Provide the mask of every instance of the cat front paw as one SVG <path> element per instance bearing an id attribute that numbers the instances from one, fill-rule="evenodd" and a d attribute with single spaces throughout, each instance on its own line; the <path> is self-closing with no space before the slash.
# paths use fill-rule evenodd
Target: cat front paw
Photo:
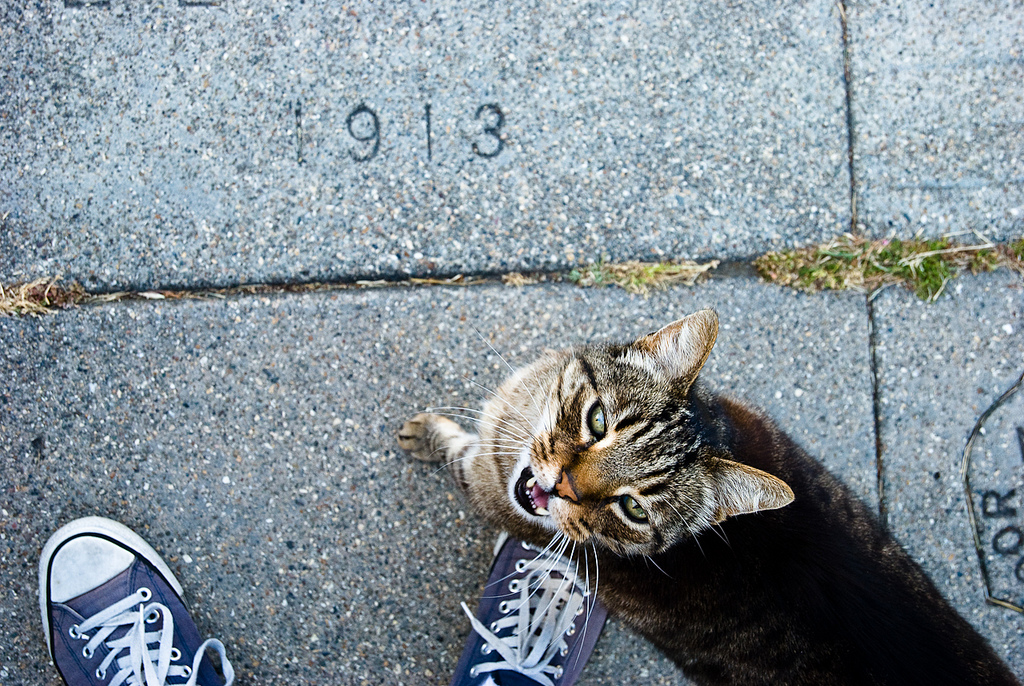
<path id="1" fill-rule="evenodd" d="M 427 413 L 420 413 L 404 423 L 397 435 L 398 445 L 419 460 L 430 462 L 436 462 L 448 459 L 449 450 L 453 448 L 456 441 L 467 435 L 458 424 L 444 417 Z"/>

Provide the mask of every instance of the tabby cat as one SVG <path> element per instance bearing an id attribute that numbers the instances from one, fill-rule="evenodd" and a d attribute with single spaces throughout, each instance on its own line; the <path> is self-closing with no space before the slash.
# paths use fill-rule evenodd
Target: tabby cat
<path id="1" fill-rule="evenodd" d="M 585 549 L 590 582 L 609 611 L 652 642 L 698 684 L 928 684 L 1017 684 L 1016 680 L 983 638 L 948 605 L 920 568 L 884 530 L 869 509 L 759 411 L 707 391 L 696 379 L 717 338 L 718 320 L 713 310 L 700 311 L 626 345 L 592 345 L 548 353 L 507 380 L 486 404 L 478 420 L 479 435 L 468 434 L 453 421 L 437 414 L 418 414 L 399 430 L 399 444 L 421 460 L 447 460 L 457 485 L 490 523 L 538 546 L 572 542 L 575 558 Z"/>

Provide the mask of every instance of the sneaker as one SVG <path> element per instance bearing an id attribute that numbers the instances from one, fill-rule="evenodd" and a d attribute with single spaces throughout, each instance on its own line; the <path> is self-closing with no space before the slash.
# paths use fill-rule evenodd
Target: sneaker
<path id="1" fill-rule="evenodd" d="M 476 616 L 462 603 L 473 628 L 452 680 L 451 686 L 572 686 L 593 650 L 608 613 L 576 574 L 575 563 L 507 536 L 503 533 L 495 547 L 495 560 Z"/>
<path id="2" fill-rule="evenodd" d="M 163 560 L 143 539 L 122 524 L 100 517 L 86 517 L 66 524 L 50 537 L 42 552 L 39 570 L 41 616 L 50 656 L 68 686 L 164 686 L 168 684 L 231 686 L 234 674 L 221 642 L 213 638 L 203 642 L 184 604 L 182 588 Z M 218 653 L 222 675 L 216 670 L 206 650 Z"/>

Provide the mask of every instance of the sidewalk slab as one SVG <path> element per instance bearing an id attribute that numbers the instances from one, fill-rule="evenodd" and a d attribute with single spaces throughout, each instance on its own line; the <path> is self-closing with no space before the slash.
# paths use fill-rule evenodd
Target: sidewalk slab
<path id="1" fill-rule="evenodd" d="M 6 59 L 0 69 L 0 283 L 60 273 L 94 290 L 145 289 L 564 268 L 599 259 L 732 258 L 823 240 L 850 225 L 841 25 L 835 3 L 818 0 L 787 8 L 767 1 L 736 5 L 522 2 L 498 5 L 457 0 L 404 3 L 273 3 L 266 0 L 219 0 L 210 3 L 53 0 L 44 4 L 3 9 L 0 37 Z"/>
<path id="2" fill-rule="evenodd" d="M 0 672 L 5 683 L 50 684 L 54 678 L 38 626 L 35 572 L 39 550 L 52 531 L 74 517 L 98 513 L 128 523 L 163 553 L 186 589 L 202 633 L 222 638 L 242 680 L 255 684 L 446 684 L 469 628 L 458 601 L 475 602 L 487 573 L 495 531 L 483 526 L 436 467 L 409 459 L 397 449 L 393 434 L 404 419 L 428 405 L 478 406 L 484 393 L 475 383 L 493 389 L 508 372 L 490 344 L 514 366 L 529 362 L 545 348 L 588 340 L 630 339 L 707 305 L 719 309 L 720 338 L 703 375 L 708 385 L 765 407 L 797 439 L 877 506 L 867 315 L 864 298 L 853 294 L 808 296 L 743 277 L 655 293 L 648 299 L 615 289 L 586 290 L 566 285 L 371 290 L 198 301 L 135 302 L 71 310 L 41 319 L 0 319 L 0 483 L 5 484 L 0 552 L 0 614 Z M 647 644 L 612 621 L 580 684 L 620 684 L 622 673 L 640 675 L 645 683 L 682 683 L 674 668 Z"/>
<path id="3" fill-rule="evenodd" d="M 976 277 L 961 276 L 935 304 L 927 304 L 900 288 L 890 288 L 876 298 L 873 311 L 876 329 L 883 473 L 883 498 L 891 530 L 929 574 L 952 604 L 983 633 L 1019 676 L 1024 676 L 1024 615 L 984 603 L 984 584 L 976 555 L 959 472 L 964 446 L 978 418 L 1024 371 L 1024 295 L 1019 275 L 998 272 Z M 1013 547 L 1010 538 L 993 543 L 997 532 L 980 511 L 986 491 L 997 491 L 1003 496 L 1020 482 L 1021 454 L 1016 453 L 1017 466 L 1005 466 L 1006 454 L 1018 450 L 1016 428 L 1022 425 L 1023 414 L 1011 414 L 1019 404 L 1007 406 L 988 427 L 990 434 L 975 446 L 971 475 L 977 514 L 983 522 L 985 555 L 994 561 L 990 571 L 1001 588 L 1010 587 L 1019 595 L 1022 583 L 1012 576 L 1014 567 L 994 547 Z M 1017 508 L 1018 515 L 1007 518 L 1006 525 L 1020 525 L 1020 490 L 1002 505 Z M 989 499 L 989 510 L 998 504 Z"/>
<path id="4" fill-rule="evenodd" d="M 921 231 L 928 236 L 977 231 L 990 239 L 1004 240 L 1024 234 L 1024 119 L 1024 19 L 1018 3 L 1002 0 L 980 4 L 969 0 L 935 3 L 920 0 L 896 3 L 885 0 L 860 0 L 848 3 L 852 81 L 851 89 L 857 218 L 870 234 L 909 236 Z"/>

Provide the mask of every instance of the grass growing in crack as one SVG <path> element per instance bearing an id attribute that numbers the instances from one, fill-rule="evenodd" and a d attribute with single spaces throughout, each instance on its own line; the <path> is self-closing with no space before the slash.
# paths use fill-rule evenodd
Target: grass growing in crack
<path id="1" fill-rule="evenodd" d="M 58 309 L 74 306 L 89 296 L 77 282 L 65 288 L 57 284 L 59 278 L 42 278 L 5 287 L 0 284 L 0 315 L 43 315 Z"/>
<path id="2" fill-rule="evenodd" d="M 703 264 L 687 261 L 678 263 L 664 262 L 655 263 L 632 261 L 617 263 L 602 262 L 596 264 L 573 269 L 568 276 L 569 281 L 583 287 L 618 286 L 632 293 L 648 294 L 651 290 L 679 284 L 692 286 L 701 275 L 718 266 L 719 261 L 713 261 Z"/>
<path id="3" fill-rule="evenodd" d="M 771 252 L 755 260 L 755 266 L 763 278 L 784 285 L 789 285 L 804 291 L 837 290 L 874 291 L 887 285 L 901 283 L 910 288 L 923 300 L 934 301 L 943 291 L 947 283 L 965 268 L 975 273 L 1006 267 L 1024 274 L 1024 238 L 1002 246 L 990 243 L 975 245 L 957 245 L 948 238 L 902 240 L 898 239 L 872 240 L 846 235 L 823 245 L 788 251 Z"/>
<path id="4" fill-rule="evenodd" d="M 889 284 L 904 283 L 924 300 L 936 300 L 948 282 L 964 269 L 977 273 L 1006 267 L 1024 276 L 1024 237 L 1003 244 L 957 245 L 948 238 L 874 241 L 847 235 L 821 245 L 795 250 L 766 253 L 753 262 L 764 279 L 806 291 L 837 290 L 874 291 Z M 224 298 L 235 295 L 293 293 L 395 286 L 466 286 L 487 283 L 489 278 L 457 276 L 449 278 L 412 278 L 402 281 L 358 281 L 354 283 L 313 283 L 282 285 L 251 285 L 199 291 L 156 291 L 91 294 L 76 282 L 66 287 L 58 284 L 59 278 L 47 278 L 6 286 L 0 285 L 0 315 L 41 315 L 72 306 L 128 300 Z M 718 266 L 718 260 L 703 264 L 692 262 L 643 262 L 603 263 L 574 269 L 568 274 L 504 274 L 500 281 L 512 287 L 542 282 L 567 280 L 583 287 L 618 286 L 630 292 L 645 294 L 674 284 L 694 285 L 701 276 Z"/>

